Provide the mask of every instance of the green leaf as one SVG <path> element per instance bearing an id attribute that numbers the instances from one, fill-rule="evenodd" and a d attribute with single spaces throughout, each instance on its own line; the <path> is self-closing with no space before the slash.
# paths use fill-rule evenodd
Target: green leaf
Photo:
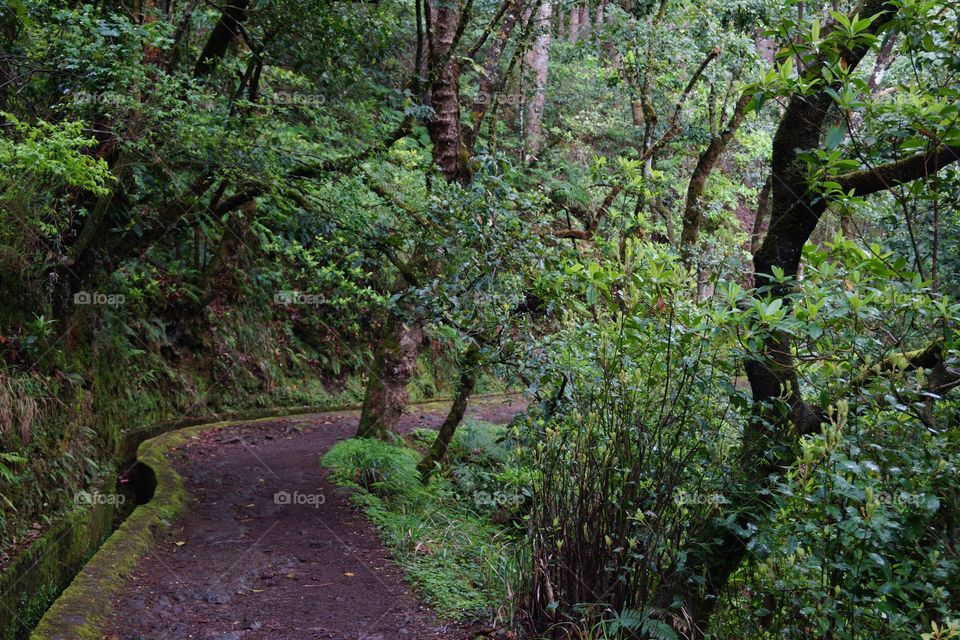
<path id="1" fill-rule="evenodd" d="M 828 130 L 826 137 L 826 149 L 833 149 L 840 145 L 846 136 L 847 132 L 846 123 L 841 123 L 841 124 Z"/>

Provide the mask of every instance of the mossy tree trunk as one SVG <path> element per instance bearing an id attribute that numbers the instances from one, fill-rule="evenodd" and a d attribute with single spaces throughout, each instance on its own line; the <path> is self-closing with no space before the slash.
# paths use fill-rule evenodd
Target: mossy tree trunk
<path id="1" fill-rule="evenodd" d="M 729 145 L 743 121 L 747 105 L 752 98 L 752 94 L 744 92 L 737 101 L 725 129 L 716 136 L 712 136 L 708 145 L 700 155 L 688 184 L 680 242 L 684 250 L 685 259 L 689 259 L 695 252 L 695 248 L 698 242 L 703 218 L 703 196 L 708 179 Z"/>
<path id="2" fill-rule="evenodd" d="M 479 348 L 474 344 L 466 352 L 461 363 L 459 379 L 455 396 L 448 414 L 441 426 L 436 439 L 428 452 L 418 465 L 422 481 L 427 482 L 437 465 L 443 461 L 453 437 L 465 414 L 469 400 L 474 391 L 479 373 Z"/>
<path id="3" fill-rule="evenodd" d="M 423 336 L 422 327 L 418 324 L 407 325 L 396 320 L 390 320 L 384 326 L 374 351 L 374 359 L 368 374 L 368 380 L 357 433 L 357 437 L 388 439 L 397 429 L 402 412 L 408 401 L 407 385 L 416 371 L 416 362 Z"/>

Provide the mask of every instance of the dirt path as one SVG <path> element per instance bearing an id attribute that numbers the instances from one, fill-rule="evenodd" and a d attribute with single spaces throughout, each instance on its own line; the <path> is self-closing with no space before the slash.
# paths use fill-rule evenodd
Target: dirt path
<path id="1" fill-rule="evenodd" d="M 141 562 L 115 604 L 108 637 L 119 640 L 150 639 L 289 640 L 388 640 L 462 637 L 457 628 L 439 623 L 428 609 L 417 602 L 396 566 L 389 561 L 375 531 L 350 504 L 346 493 L 328 481 L 317 459 L 335 443 L 355 434 L 356 415 L 331 413 L 279 419 L 209 431 L 172 454 L 191 495 L 191 505 L 163 543 Z M 521 400 L 494 400 L 472 405 L 468 415 L 495 422 L 506 422 L 523 407 Z M 440 426 L 444 408 L 434 406 L 413 409 L 403 418 L 402 429 Z M 277 504 L 275 493 L 290 494 L 289 504 Z"/>

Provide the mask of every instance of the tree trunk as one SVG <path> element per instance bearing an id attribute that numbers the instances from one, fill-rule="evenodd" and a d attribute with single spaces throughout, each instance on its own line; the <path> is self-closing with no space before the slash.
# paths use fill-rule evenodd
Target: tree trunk
<path id="1" fill-rule="evenodd" d="M 422 481 L 427 482 L 438 464 L 443 462 L 447 450 L 456 430 L 464 417 L 470 397 L 474 390 L 479 372 L 478 362 L 479 358 L 479 348 L 472 344 L 467 351 L 461 364 L 459 381 L 456 392 L 450 411 L 440 428 L 436 439 L 431 448 L 418 465 Z"/>
<path id="2" fill-rule="evenodd" d="M 580 19 L 581 15 L 577 7 L 573 7 L 570 11 L 570 16 L 568 38 L 569 43 L 574 44 L 577 42 L 579 36 L 580 26 Z"/>
<path id="3" fill-rule="evenodd" d="M 505 5 L 500 30 L 488 49 L 480 82 L 480 98 L 471 106 L 471 126 L 463 127 L 460 116 L 459 83 L 460 70 L 455 53 L 459 38 L 460 20 L 467 20 L 467 13 L 461 16 L 456 5 L 436 0 L 425 5 L 429 49 L 427 58 L 430 77 L 428 100 L 435 114 L 427 126 L 433 147 L 432 154 L 434 162 L 447 180 L 453 182 L 468 183 L 471 177 L 467 161 L 477 139 L 480 125 L 500 84 L 499 62 L 508 39 L 516 24 L 520 9 L 519 2 Z M 422 334 L 422 327 L 393 326 L 385 328 L 379 343 L 374 348 L 374 366 L 370 369 L 358 437 L 386 437 L 395 429 L 407 400 L 406 386 L 414 372 Z"/>
<path id="4" fill-rule="evenodd" d="M 382 329 L 374 353 L 374 360 L 370 370 L 357 433 L 357 437 L 388 439 L 396 431 L 403 411 L 408 401 L 407 385 L 416 370 L 416 362 L 423 336 L 420 324 L 409 326 L 391 318 Z"/>
<path id="5" fill-rule="evenodd" d="M 542 122 L 545 105 L 545 95 L 549 64 L 550 31 L 549 26 L 552 9 L 549 0 L 542 0 L 534 17 L 535 23 L 533 27 L 536 34 L 532 47 L 526 54 L 526 65 L 532 76 L 533 94 L 527 105 L 526 152 L 525 160 L 529 161 L 537 157 L 543 146 Z"/>
<path id="6" fill-rule="evenodd" d="M 589 8 L 589 0 L 585 0 L 583 5 L 579 8 L 580 14 L 579 21 L 579 38 L 589 38 L 591 30 L 591 26 Z"/>
<path id="7" fill-rule="evenodd" d="M 639 127 L 644 125 L 644 120 L 643 103 L 641 99 L 637 98 L 631 100 L 630 104 L 631 108 L 631 119 L 633 125 Z"/>
<path id="8" fill-rule="evenodd" d="M 702 223 L 703 211 L 701 202 L 707 181 L 744 119 L 746 106 L 753 97 L 745 92 L 738 100 L 725 130 L 712 138 L 708 146 L 700 155 L 688 184 L 680 242 L 684 250 L 685 259 L 689 257 L 698 241 Z"/>
<path id="9" fill-rule="evenodd" d="M 429 100 L 434 113 L 427 127 L 433 147 L 432 156 L 435 164 L 448 181 L 465 182 L 469 180 L 465 157 L 461 152 L 463 146 L 460 119 L 459 84 L 460 68 L 452 51 L 459 24 L 459 12 L 455 3 L 442 3 L 438 1 L 430 4 L 432 45 L 428 58 L 431 71 L 439 69 L 436 78 L 431 82 Z"/>
<path id="10" fill-rule="evenodd" d="M 599 35 L 604 23 L 606 5 L 608 0 L 600 0 L 596 11 L 595 18 L 594 30 L 595 34 L 599 36 Z"/>
<path id="11" fill-rule="evenodd" d="M 198 59 L 194 71 L 195 77 L 203 77 L 209 75 L 224 56 L 230 45 L 239 37 L 241 24 L 246 20 L 249 0 L 227 0 L 219 20 L 209 35 L 203 50 Z"/>
<path id="12" fill-rule="evenodd" d="M 765 225 L 765 220 L 769 217 L 772 176 L 768 176 L 761 189 L 758 195 L 756 212 L 752 230 L 750 246 L 751 254 L 755 254 L 758 250 L 762 242 L 763 233 Z"/>

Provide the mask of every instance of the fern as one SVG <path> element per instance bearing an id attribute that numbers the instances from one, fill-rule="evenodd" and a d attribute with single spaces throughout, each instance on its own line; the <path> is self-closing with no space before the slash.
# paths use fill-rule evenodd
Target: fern
<path id="1" fill-rule="evenodd" d="M 18 464 L 26 462 L 26 458 L 14 453 L 0 452 L 0 478 L 8 482 L 14 482 L 16 478 L 12 470 L 6 465 L 9 464 Z"/>
<path id="2" fill-rule="evenodd" d="M 615 614 L 608 627 L 609 632 L 616 634 L 622 631 L 632 632 L 650 640 L 679 640 L 677 633 L 667 624 L 650 616 L 649 612 L 632 609 L 626 609 Z"/>
<path id="3" fill-rule="evenodd" d="M 13 484 L 16 480 L 16 476 L 7 464 L 18 464 L 26 462 L 26 458 L 14 453 L 4 452 L 0 452 L 0 479 Z M 15 506 L 4 494 L 0 493 L 0 499 L 12 510 L 16 511 Z"/>

